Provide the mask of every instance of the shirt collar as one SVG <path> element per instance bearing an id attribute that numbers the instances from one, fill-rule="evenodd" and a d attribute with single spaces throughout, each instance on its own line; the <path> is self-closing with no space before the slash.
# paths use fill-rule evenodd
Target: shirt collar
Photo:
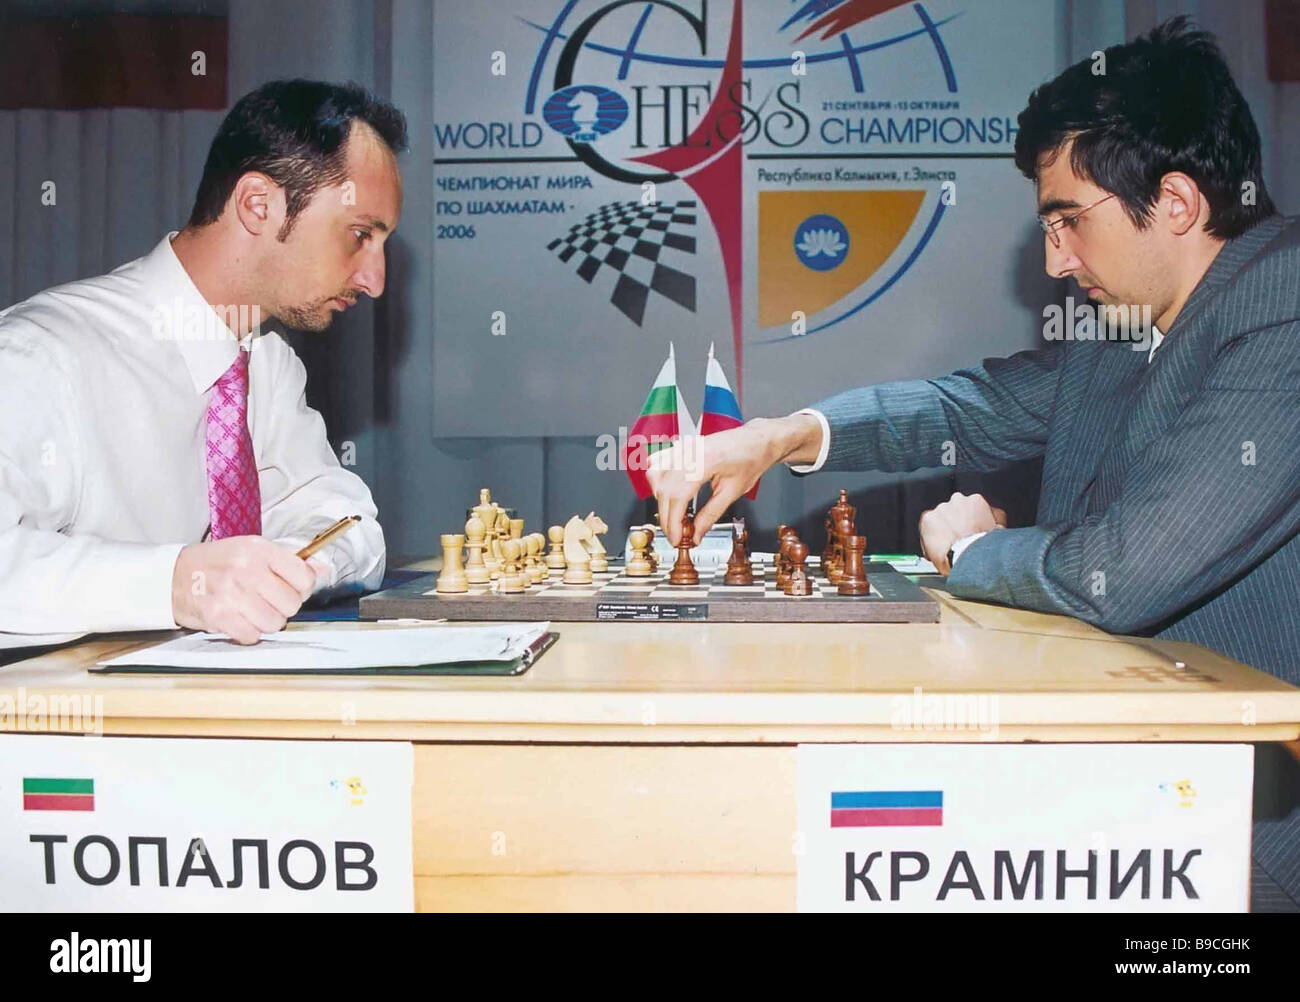
<path id="1" fill-rule="evenodd" d="M 178 231 L 168 233 L 142 261 L 155 302 L 154 337 L 173 342 L 184 360 L 196 393 L 206 393 L 234 362 L 241 343 L 222 318 L 202 296 L 172 248 L 171 243 Z M 242 344 L 251 348 L 252 334 Z"/>
<path id="2" fill-rule="evenodd" d="M 1151 338 L 1152 342 L 1148 354 L 1148 363 L 1152 362 L 1154 354 L 1164 339 L 1164 334 L 1153 324 L 1151 330 Z"/>

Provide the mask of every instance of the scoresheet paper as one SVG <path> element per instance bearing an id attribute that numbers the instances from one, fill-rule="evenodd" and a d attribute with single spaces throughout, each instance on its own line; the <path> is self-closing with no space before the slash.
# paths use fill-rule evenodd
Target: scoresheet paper
<path id="1" fill-rule="evenodd" d="M 463 662 L 508 662 L 521 658 L 528 648 L 550 629 L 547 623 L 507 623 L 473 627 L 441 626 L 362 630 L 297 630 L 265 635 L 258 645 L 243 646 L 220 634 L 196 633 L 97 663 L 99 667 L 144 665 L 177 668 L 271 672 L 301 670 L 381 668 L 452 664 Z"/>

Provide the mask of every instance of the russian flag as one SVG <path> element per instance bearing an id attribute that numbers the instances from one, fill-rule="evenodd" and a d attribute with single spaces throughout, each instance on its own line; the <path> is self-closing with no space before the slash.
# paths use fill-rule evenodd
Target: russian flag
<path id="1" fill-rule="evenodd" d="M 704 403 L 699 428 L 699 435 L 704 436 L 740 426 L 743 422 L 738 402 L 714 353 L 714 348 L 711 343 L 706 371 Z M 758 489 L 757 481 L 745 496 L 751 500 L 755 499 Z"/>
<path id="2" fill-rule="evenodd" d="M 941 826 L 943 822 L 943 791 L 843 791 L 831 793 L 831 827 Z"/>

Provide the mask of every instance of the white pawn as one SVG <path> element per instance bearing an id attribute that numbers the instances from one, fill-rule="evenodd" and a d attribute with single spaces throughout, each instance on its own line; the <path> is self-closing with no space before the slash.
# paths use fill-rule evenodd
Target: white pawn
<path id="1" fill-rule="evenodd" d="M 632 550 L 632 554 L 628 561 L 625 572 L 628 577 L 648 577 L 653 573 L 654 568 L 647 554 L 649 543 L 649 535 L 644 529 L 634 529 L 629 534 L 629 542 Z"/>
<path id="2" fill-rule="evenodd" d="M 466 542 L 465 547 L 467 555 L 465 569 L 467 583 L 472 584 L 487 584 L 490 580 L 490 574 L 484 558 L 486 528 L 482 520 L 475 515 L 468 520 L 465 527 Z"/>
<path id="3" fill-rule="evenodd" d="M 525 593 L 528 584 L 527 577 L 519 572 L 520 541 L 512 539 L 506 539 L 502 545 L 502 549 L 504 560 L 501 576 L 498 583 L 500 593 L 511 594 Z"/>
<path id="4" fill-rule="evenodd" d="M 563 527 L 556 525 L 547 529 L 551 548 L 546 557 L 547 568 L 562 571 L 567 567 L 563 549 L 565 531 Z"/>

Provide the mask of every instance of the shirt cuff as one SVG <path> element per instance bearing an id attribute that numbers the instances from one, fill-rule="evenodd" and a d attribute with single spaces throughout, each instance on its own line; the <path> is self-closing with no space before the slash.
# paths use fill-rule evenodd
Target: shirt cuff
<path id="1" fill-rule="evenodd" d="M 816 472 L 823 466 L 827 459 L 830 445 L 830 430 L 828 422 L 823 413 L 813 408 L 806 408 L 794 413 L 813 415 L 818 421 L 821 428 L 821 443 L 818 455 L 814 463 L 810 465 L 795 465 L 787 464 L 789 469 L 793 472 L 802 474 Z"/>
<path id="2" fill-rule="evenodd" d="M 981 531 L 962 538 L 953 543 L 951 548 L 952 558 L 951 564 L 954 566 L 961 555 L 972 543 L 988 533 L 985 531 Z"/>

